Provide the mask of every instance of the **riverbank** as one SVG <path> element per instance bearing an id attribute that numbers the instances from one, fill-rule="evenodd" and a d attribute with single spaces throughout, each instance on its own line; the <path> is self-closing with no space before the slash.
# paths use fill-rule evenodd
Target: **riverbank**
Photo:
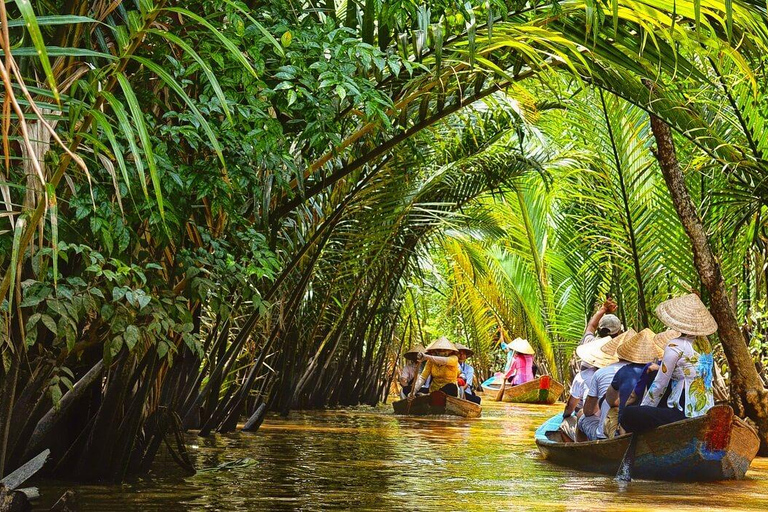
<path id="1" fill-rule="evenodd" d="M 235 468 L 202 472 L 191 478 L 152 476 L 118 486 L 74 486 L 52 482 L 39 483 L 44 499 L 37 505 L 48 506 L 67 488 L 75 488 L 83 511 L 148 511 L 179 512 L 184 511 L 325 510 L 330 508 L 376 510 L 623 510 L 768 510 L 768 459 L 755 459 L 746 480 L 708 484 L 687 484 L 634 481 L 624 487 L 608 477 L 577 472 L 557 467 L 541 459 L 533 440 L 533 433 L 540 422 L 559 411 L 559 407 L 492 403 L 484 404 L 483 418 L 475 420 L 439 418 L 405 418 L 392 416 L 391 406 L 291 413 L 288 418 L 270 415 L 257 434 L 216 435 L 206 439 L 189 436 L 191 454 L 198 468 L 212 468 L 229 463 Z"/>

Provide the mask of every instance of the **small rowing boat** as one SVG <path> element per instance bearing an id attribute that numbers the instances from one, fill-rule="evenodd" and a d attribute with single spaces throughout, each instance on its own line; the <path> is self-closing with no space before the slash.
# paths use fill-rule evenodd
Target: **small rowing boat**
<path id="1" fill-rule="evenodd" d="M 642 479 L 673 481 L 709 481 L 742 479 L 759 449 L 759 439 L 754 429 L 735 415 L 729 405 L 718 405 L 709 410 L 706 415 L 669 424 L 638 435 L 632 476 Z M 536 443 L 544 458 L 558 464 L 585 471 L 616 475 L 631 439 L 631 434 L 599 441 L 573 442 L 558 429 L 563 415 L 558 415 L 545 422 L 536 432 Z"/>
<path id="2" fill-rule="evenodd" d="M 480 417 L 482 409 L 480 405 L 470 401 L 450 396 L 440 391 L 436 391 L 426 395 L 417 395 L 410 400 L 406 399 L 393 402 L 394 413 L 398 415 L 416 415 L 420 416 L 429 415 L 450 415 L 471 418 L 475 418 Z"/>
<path id="3" fill-rule="evenodd" d="M 504 389 L 503 402 L 520 403 L 543 404 L 554 404 L 564 391 L 564 388 L 562 384 L 548 376 L 542 376 L 526 383 L 514 386 L 509 385 Z M 488 391 L 491 393 L 498 391 L 498 387 L 495 391 Z"/>

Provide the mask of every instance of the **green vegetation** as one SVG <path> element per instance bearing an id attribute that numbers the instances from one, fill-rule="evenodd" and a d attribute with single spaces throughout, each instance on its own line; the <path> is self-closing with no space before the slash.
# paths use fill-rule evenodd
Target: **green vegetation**
<path id="1" fill-rule="evenodd" d="M 753 357 L 765 358 L 768 248 L 765 122 L 767 118 L 766 6 L 760 2 L 646 0 L 440 3 L 384 2 L 241 2 L 234 0 L 19 1 L 0 5 L 3 171 L 0 181 L 0 352 L 0 475 L 47 447 L 53 451 L 52 473 L 74 479 L 120 479 L 148 468 L 159 448 L 183 429 L 228 432 L 265 401 L 272 410 L 378 402 L 388 388 L 396 356 L 411 343 L 446 331 L 488 354 L 496 331 L 527 334 L 552 373 L 562 372 L 594 302 L 608 292 L 618 297 L 626 324 L 655 326 L 651 310 L 658 301 L 685 289 L 727 289 L 752 337 Z M 652 154 L 663 136 L 650 128 L 649 113 L 670 124 L 686 184 L 724 274 L 721 283 L 697 263 L 670 191 L 670 173 Z M 768 405 L 739 333 L 727 328 L 722 338 L 740 411 L 768 427 Z"/>

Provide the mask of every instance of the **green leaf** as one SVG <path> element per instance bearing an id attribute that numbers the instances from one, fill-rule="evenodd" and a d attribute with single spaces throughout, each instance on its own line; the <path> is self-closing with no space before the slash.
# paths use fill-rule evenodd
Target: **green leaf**
<path id="1" fill-rule="evenodd" d="M 116 77 L 122 89 L 132 115 L 133 121 L 136 127 L 146 158 L 161 218 L 165 219 L 164 205 L 157 167 L 151 141 L 141 108 L 133 90 L 126 76 L 122 73 L 117 73 Z"/>
<path id="2" fill-rule="evenodd" d="M 48 204 L 50 212 L 51 234 L 52 258 L 52 265 L 54 288 L 56 288 L 58 283 L 58 255 L 59 251 L 58 246 L 58 212 L 55 188 L 51 183 L 46 183 L 46 188 L 48 196 Z"/>
<path id="3" fill-rule="evenodd" d="M 42 322 L 48 329 L 50 331 L 54 334 L 57 334 L 58 330 L 57 325 L 53 318 L 46 314 L 43 314 L 41 317 Z"/>
<path id="4" fill-rule="evenodd" d="M 57 57 L 94 57 L 103 58 L 112 61 L 120 60 L 113 55 L 92 50 L 79 48 L 47 46 L 47 55 Z M 39 55 L 39 50 L 35 47 L 19 47 L 12 49 L 11 54 L 15 57 L 31 57 Z M 0 50 L 0 56 L 4 56 L 4 52 Z"/>
<path id="5" fill-rule="evenodd" d="M 126 329 L 124 335 L 124 339 L 129 351 L 132 351 L 134 347 L 139 340 L 140 334 L 138 328 L 134 325 L 129 325 Z"/>
<path id="6" fill-rule="evenodd" d="M 107 27 L 109 27 L 109 25 L 102 23 L 95 19 L 86 16 L 66 15 L 53 15 L 51 16 L 40 16 L 36 18 L 37 24 L 39 26 L 69 25 L 80 23 L 98 23 Z M 20 27 L 26 25 L 26 20 L 22 19 L 16 19 L 7 21 L 7 27 Z"/>
<path id="7" fill-rule="evenodd" d="M 102 95 L 106 98 L 118 120 L 119 125 L 123 133 L 124 137 L 128 142 L 133 158 L 133 162 L 137 170 L 144 195 L 148 200 L 148 190 L 143 159 L 139 151 L 133 129 L 126 112 L 121 102 L 108 91 L 102 91 Z M 123 178 L 127 180 L 127 171 Z"/>
<path id="8" fill-rule="evenodd" d="M 18 265 L 21 256 L 20 251 L 21 251 L 20 244 L 27 221 L 27 214 L 23 214 L 17 219 L 14 231 L 14 236 L 12 245 L 11 264 L 8 270 L 10 273 L 10 280 L 8 301 L 9 303 L 9 311 L 12 311 L 13 301 L 15 293 L 15 284 Z"/>
<path id="9" fill-rule="evenodd" d="M 39 26 L 35 13 L 29 0 L 14 0 L 22 15 L 33 44 L 36 49 L 36 54 L 40 60 L 45 74 L 54 97 L 55 101 L 59 103 L 60 99 L 57 85 L 48 56 L 48 51 Z"/>
<path id="10" fill-rule="evenodd" d="M 90 114 L 93 116 L 95 124 L 101 128 L 109 141 L 112 148 L 112 152 L 120 170 L 127 188 L 130 194 L 131 189 L 131 185 L 126 164 L 122 153 L 122 149 L 118 143 L 113 129 L 111 125 L 104 114 L 96 110 L 89 110 Z"/>

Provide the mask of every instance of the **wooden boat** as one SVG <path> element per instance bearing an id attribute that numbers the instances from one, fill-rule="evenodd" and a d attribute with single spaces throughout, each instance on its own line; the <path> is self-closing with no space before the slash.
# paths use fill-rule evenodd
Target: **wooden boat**
<path id="1" fill-rule="evenodd" d="M 632 474 L 633 478 L 670 481 L 713 481 L 743 478 L 759 448 L 759 439 L 754 429 L 734 414 L 729 405 L 719 405 L 714 407 L 705 415 L 672 423 L 638 435 Z M 558 430 L 563 416 L 558 415 L 545 422 L 536 432 L 536 443 L 544 458 L 558 464 L 581 470 L 616 475 L 631 438 L 630 434 L 600 441 L 573 442 Z"/>
<path id="2" fill-rule="evenodd" d="M 440 391 L 435 391 L 428 395 L 419 395 L 414 397 L 410 403 L 408 399 L 400 400 L 393 403 L 394 413 L 400 415 L 450 415 L 471 418 L 475 418 L 480 417 L 482 409 L 480 405 L 470 401 L 450 396 Z"/>
<path id="3" fill-rule="evenodd" d="M 542 376 L 526 383 L 514 386 L 507 386 L 504 391 L 503 401 L 515 403 L 548 404 L 554 404 L 564 391 L 564 385 L 548 376 Z"/>

